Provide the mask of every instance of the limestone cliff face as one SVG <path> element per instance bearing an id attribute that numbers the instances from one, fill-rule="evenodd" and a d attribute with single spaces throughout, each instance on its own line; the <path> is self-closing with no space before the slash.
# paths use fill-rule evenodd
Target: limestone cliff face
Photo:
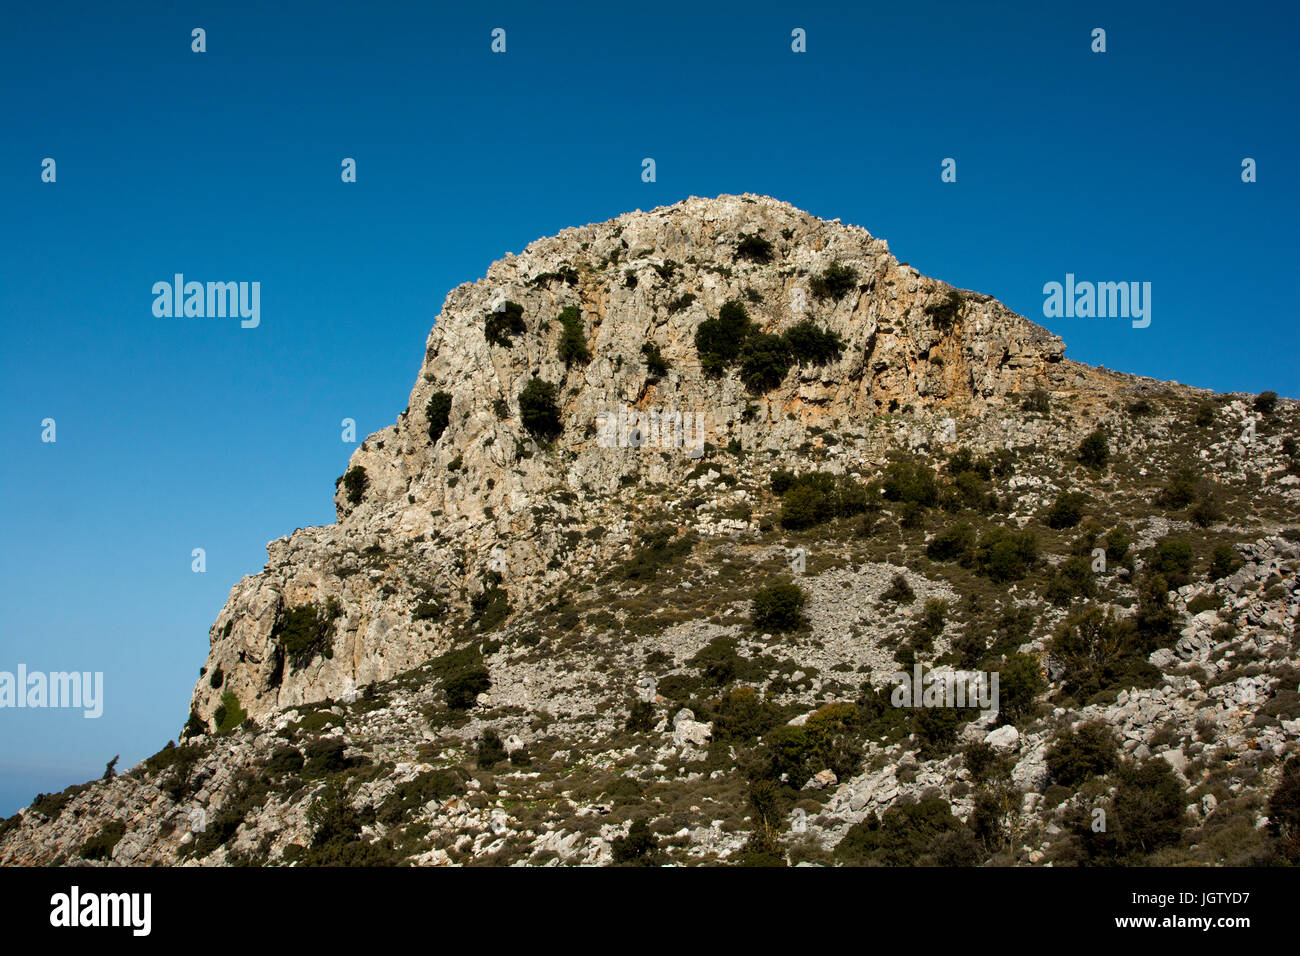
<path id="1" fill-rule="evenodd" d="M 1039 388 L 1072 394 L 1082 428 L 1118 376 L 1063 360 L 1063 341 L 985 295 L 953 289 L 895 260 L 885 243 L 861 228 L 822 220 L 764 196 L 724 196 L 681 203 L 561 232 L 491 265 L 484 278 L 451 290 L 429 336 L 421 372 L 398 422 L 370 436 L 353 455 L 349 467 L 364 469 L 368 485 L 354 505 L 344 484 L 336 491 L 337 525 L 300 530 L 269 545 L 266 569 L 237 583 L 211 630 L 211 653 L 192 699 L 193 712 L 208 723 L 227 691 L 253 716 L 330 696 L 397 674 L 447 649 L 450 617 L 497 579 L 518 608 L 569 579 L 582 577 L 622 550 L 638 531 L 637 516 L 615 500 L 626 487 L 680 488 L 699 461 L 675 449 L 601 447 L 597 417 L 621 407 L 703 413 L 708 444 L 786 455 L 829 429 L 869 436 L 877 449 L 959 442 L 977 448 L 1032 444 L 1059 446 L 1078 439 L 1062 427 L 999 414 L 1010 397 Z M 807 317 L 839 335 L 846 345 L 836 362 L 794 367 L 777 388 L 755 397 L 735 376 L 705 377 L 694 342 L 696 328 L 730 300 L 740 300 L 763 331 L 780 332 Z M 518 394 L 534 375 L 556 385 L 565 430 L 549 449 L 534 443 L 521 426 Z M 333 598 L 339 613 L 323 630 L 321 653 L 296 661 L 282 649 L 285 614 L 311 604 L 323 609 Z M 557 356 L 561 309 L 579 308 L 591 361 L 568 366 Z M 506 302 L 519 304 L 526 329 L 507 346 L 488 342 L 484 321 Z M 812 280 L 833 264 L 853 270 L 852 287 L 839 298 L 816 296 Z M 450 422 L 436 443 L 430 441 L 426 409 L 434 392 L 451 395 Z M 738 258 L 736 245 L 747 235 L 771 242 L 770 262 Z M 641 348 L 657 344 L 670 367 L 663 377 L 650 376 Z M 697 528 L 702 533 L 743 534 L 744 521 Z M 435 604 L 447 614 L 418 613 Z"/>

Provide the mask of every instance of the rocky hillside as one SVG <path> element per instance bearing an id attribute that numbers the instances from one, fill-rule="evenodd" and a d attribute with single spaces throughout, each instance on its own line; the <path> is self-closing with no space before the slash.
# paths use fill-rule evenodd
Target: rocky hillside
<path id="1" fill-rule="evenodd" d="M 1221 395 L 1092 368 L 1064 359 L 1062 341 L 988 297 L 921 276 L 861 228 L 820 220 L 766 197 L 696 199 L 543 238 L 447 296 L 406 411 L 359 447 L 335 489 L 338 523 L 271 542 L 266 569 L 237 583 L 211 631 L 211 646 L 180 741 L 119 776 L 44 796 L 0 826 L 0 863 L 727 863 L 1256 863 L 1300 860 L 1300 638 L 1300 465 L 1296 403 L 1272 396 Z M 896 674 L 954 675 L 964 699 L 917 707 L 899 699 Z M 995 704 L 971 707 L 964 686 L 977 674 L 998 676 Z"/>

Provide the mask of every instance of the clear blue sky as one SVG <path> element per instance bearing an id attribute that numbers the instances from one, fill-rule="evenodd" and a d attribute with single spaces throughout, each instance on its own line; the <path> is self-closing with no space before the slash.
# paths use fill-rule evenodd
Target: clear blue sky
<path id="1" fill-rule="evenodd" d="M 0 47 L 0 313 L 3 539 L 0 555 L 0 669 L 104 671 L 105 716 L 95 721 L 67 711 L 0 710 L 0 812 L 10 813 L 36 795 L 96 776 L 115 753 L 125 768 L 176 736 L 207 648 L 207 630 L 237 578 L 262 568 L 267 540 L 333 519 L 332 486 L 353 447 L 340 441 L 340 419 L 355 417 L 361 437 L 395 420 L 417 374 L 426 335 L 448 289 L 481 276 L 492 260 L 563 228 L 701 195 L 755 191 L 867 228 L 922 272 L 993 295 L 1063 335 L 1075 359 L 1207 387 L 1300 395 L 1296 296 L 1297 232 L 1296 4 L 997 3 L 795 4 L 502 4 L 458 14 L 431 4 L 53 4 L 10 6 Z M 1117 319 L 1042 319 L 1042 285 L 1070 272 L 1082 279 L 1151 281 L 1153 324 L 1140 331 Z M 179 271 L 191 279 L 261 281 L 261 327 L 247 331 L 232 319 L 154 318 L 151 285 Z M 358 160 L 358 183 L 339 181 L 343 156 Z M 942 158 L 958 160 L 958 183 L 940 183 Z M 1241 158 L 1257 159 L 1258 183 L 1241 183 Z M 1107 53 L 1089 52 L 1093 27 L 1107 29 Z M 507 29 L 507 53 L 491 54 L 489 32 Z M 207 53 L 191 53 L 191 28 L 207 29 Z M 39 441 L 43 418 L 57 419 L 57 444 Z M 792 28 L 807 30 L 807 54 L 790 52 Z M 207 549 L 207 573 L 190 572 L 193 547 Z M 641 182 L 641 158 L 657 160 L 657 183 Z M 39 181 L 44 157 L 57 160 L 57 183 Z"/>

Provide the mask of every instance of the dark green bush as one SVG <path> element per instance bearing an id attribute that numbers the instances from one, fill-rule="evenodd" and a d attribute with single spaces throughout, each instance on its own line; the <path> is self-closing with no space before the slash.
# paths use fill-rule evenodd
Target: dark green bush
<path id="1" fill-rule="evenodd" d="M 941 848 L 940 837 L 962 829 L 960 821 L 953 816 L 947 802 L 940 796 L 924 796 L 915 802 L 899 802 L 888 808 L 880 819 L 873 813 L 864 820 L 852 826 L 834 850 L 836 859 L 843 864 L 855 866 L 885 866 L 908 867 L 936 862 L 933 856 L 935 850 Z"/>
<path id="2" fill-rule="evenodd" d="M 628 580 L 645 581 L 651 580 L 662 570 L 691 553 L 696 538 L 691 534 L 678 536 L 676 528 L 669 526 L 661 526 L 641 533 L 638 548 L 621 570 L 622 576 Z"/>
<path id="3" fill-rule="evenodd" d="M 814 295 L 820 298 L 827 298 L 840 299 L 854 288 L 857 280 L 857 274 L 855 269 L 834 262 L 821 273 L 811 278 L 809 286 Z"/>
<path id="4" fill-rule="evenodd" d="M 771 261 L 773 256 L 773 247 L 772 243 L 758 235 L 745 235 L 738 243 L 735 252 L 735 259 L 746 259 L 758 263 L 767 263 Z"/>
<path id="5" fill-rule="evenodd" d="M 1235 550 L 1230 545 L 1222 544 L 1216 546 L 1213 550 L 1209 572 L 1209 580 L 1216 581 L 1232 574 L 1241 566 L 1242 562 Z"/>
<path id="6" fill-rule="evenodd" d="M 282 649 L 291 667 L 297 669 L 305 668 L 316 656 L 321 655 L 328 659 L 332 657 L 331 639 L 333 635 L 335 622 L 342 614 L 342 609 L 337 600 L 331 598 L 323 608 L 313 604 L 281 610 L 271 631 L 271 641 Z"/>
<path id="7" fill-rule="evenodd" d="M 228 734 L 237 728 L 247 717 L 247 713 L 241 706 L 238 698 L 234 692 L 228 690 L 222 694 L 220 703 L 214 712 L 213 718 L 216 724 L 216 734 Z"/>
<path id="8" fill-rule="evenodd" d="M 987 530 L 981 537 L 974 553 L 975 570 L 996 582 L 1007 582 L 1023 578 L 1036 562 L 1038 550 L 1037 539 L 1031 529 L 1013 530 L 1002 527 L 994 527 Z"/>
<path id="9" fill-rule="evenodd" d="M 972 551 L 976 542 L 976 533 L 970 524 L 961 522 L 951 526 L 935 535 L 927 545 L 926 554 L 933 561 L 959 561 L 965 559 Z"/>
<path id="10" fill-rule="evenodd" d="M 752 605 L 752 621 L 755 628 L 761 631 L 778 634 L 800 629 L 805 623 L 802 612 L 808 598 L 803 589 L 794 583 L 782 582 L 761 589 L 755 593 Z"/>
<path id="11" fill-rule="evenodd" d="M 883 603 L 893 603 L 897 604 L 910 603 L 915 599 L 915 593 L 905 578 L 901 573 L 896 573 L 892 579 L 890 585 L 881 595 L 879 600 Z"/>
<path id="12" fill-rule="evenodd" d="M 355 505 L 360 503 L 369 484 L 369 479 L 363 466 L 353 466 L 344 474 L 340 480 L 345 489 L 347 499 L 351 505 Z"/>
<path id="13" fill-rule="evenodd" d="M 945 287 L 939 299 L 924 308 L 925 314 L 930 317 L 936 326 L 941 329 L 946 329 L 952 326 L 960 312 L 964 299 L 958 290 L 952 287 Z"/>
<path id="14" fill-rule="evenodd" d="M 1084 507 L 1088 500 L 1086 495 L 1076 492 L 1063 492 L 1058 495 L 1053 504 L 1044 516 L 1044 521 L 1047 526 L 1057 530 L 1071 528 L 1077 526 L 1082 519 Z"/>
<path id="15" fill-rule="evenodd" d="M 476 762 L 480 768 L 490 768 L 506 759 L 507 755 L 506 749 L 497 732 L 491 728 L 484 728 L 476 746 Z"/>
<path id="16" fill-rule="evenodd" d="M 471 598 L 471 610 L 476 624 L 480 632 L 489 632 L 499 626 L 510 614 L 512 609 L 506 589 L 494 585 L 483 590 Z"/>
<path id="17" fill-rule="evenodd" d="M 518 399 L 523 427 L 531 436 L 540 441 L 544 441 L 556 438 L 562 433 L 563 429 L 559 408 L 556 403 L 558 391 L 555 385 L 534 376 L 519 394 Z"/>
<path id="18" fill-rule="evenodd" d="M 923 462 L 910 459 L 904 459 L 892 462 L 885 469 L 882 492 L 885 499 L 890 501 L 907 503 L 927 507 L 934 505 L 938 499 L 938 485 L 933 470 Z"/>
<path id="19" fill-rule="evenodd" d="M 845 344 L 836 333 L 823 329 L 807 318 L 797 323 L 785 332 L 783 337 L 795 362 L 802 364 L 824 365 L 839 359 Z"/>
<path id="20" fill-rule="evenodd" d="M 792 367 L 793 361 L 788 344 L 782 336 L 760 332 L 751 332 L 743 347 L 740 372 L 741 381 L 751 394 L 761 394 L 779 386 Z"/>
<path id="21" fill-rule="evenodd" d="M 1091 721 L 1081 725 L 1077 730 L 1067 730 L 1058 735 L 1048 748 L 1046 754 L 1046 764 L 1052 782 L 1072 789 L 1096 776 L 1105 776 L 1114 770 L 1119 761 L 1119 748 L 1110 730 L 1103 721 Z"/>
<path id="22" fill-rule="evenodd" d="M 475 706 L 477 695 L 488 691 L 491 685 L 489 674 L 477 649 L 470 647 L 447 652 L 431 662 L 431 671 L 441 680 L 449 708 L 453 710 L 466 710 Z"/>
<path id="23" fill-rule="evenodd" d="M 1164 576 L 1171 589 L 1176 589 L 1188 583 L 1194 562 L 1194 552 L 1191 544 L 1186 540 L 1167 537 L 1156 542 L 1147 565 L 1150 571 Z"/>
<path id="24" fill-rule="evenodd" d="M 562 328 L 557 351 L 559 359 L 565 362 L 566 366 L 576 362 L 584 364 L 590 361 L 591 356 L 586 343 L 585 329 L 579 309 L 574 306 L 569 306 L 560 311 L 559 318 Z"/>
<path id="25" fill-rule="evenodd" d="M 1082 702 L 1101 692 L 1112 688 L 1149 686 L 1152 681 L 1159 678 L 1159 672 L 1145 660 L 1149 650 L 1140 632 L 1131 620 L 1118 620 L 1109 612 L 1096 607 L 1090 607 L 1066 618 L 1048 645 L 1049 653 L 1063 667 L 1062 690 Z"/>
<path id="26" fill-rule="evenodd" d="M 1054 570 L 1045 594 L 1052 603 L 1061 606 L 1068 605 L 1072 599 L 1093 597 L 1096 593 L 1095 577 L 1089 559 L 1076 555 L 1068 558 Z"/>
<path id="27" fill-rule="evenodd" d="M 657 846 L 657 840 L 651 832 L 646 818 L 640 817 L 633 821 L 626 837 L 617 837 L 610 841 L 610 847 L 614 863 L 622 865 L 655 865 L 660 855 Z"/>
<path id="28" fill-rule="evenodd" d="M 1274 843 L 1277 855 L 1281 861 L 1293 866 L 1300 865 L 1300 771 L 1295 766 L 1295 758 L 1291 758 L 1289 767 L 1284 765 L 1282 776 L 1267 803 L 1268 831 Z"/>
<path id="29" fill-rule="evenodd" d="M 1101 428 L 1097 428 L 1084 438 L 1079 447 L 1077 457 L 1080 463 L 1093 470 L 1100 470 L 1106 467 L 1110 458 L 1110 449 L 1106 434 Z"/>
<path id="30" fill-rule="evenodd" d="M 868 509 L 867 490 L 849 475 L 836 476 L 827 472 L 813 472 L 797 477 L 782 471 L 773 472 L 771 480 L 773 489 L 779 488 L 782 500 L 780 522 L 783 527 L 794 530 L 810 527 L 836 518 L 853 516 Z"/>
<path id="31" fill-rule="evenodd" d="M 83 844 L 80 850 L 81 857 L 86 860 L 106 860 L 110 858 L 113 850 L 126 832 L 126 826 L 124 822 L 119 820 L 112 820 L 102 826 L 100 830 Z"/>
<path id="32" fill-rule="evenodd" d="M 695 333 L 695 343 L 705 374 L 715 377 L 720 375 L 740 358 L 744 345 L 752 330 L 752 324 L 745 306 L 737 300 L 729 300 L 721 308 L 718 317 L 701 322 Z"/>
<path id="33" fill-rule="evenodd" d="M 485 336 L 490 344 L 510 348 L 513 343 L 513 336 L 526 334 L 526 326 L 523 320 L 523 307 L 515 302 L 505 302 L 501 309 L 490 313 L 485 323 Z"/>
<path id="34" fill-rule="evenodd" d="M 1002 723 L 1019 724 L 1034 715 L 1038 706 L 1038 697 L 1046 688 L 1039 659 L 1029 654 L 1015 653 L 1008 656 L 997 668 L 999 675 L 999 718 Z"/>
<path id="35" fill-rule="evenodd" d="M 662 378 L 668 374 L 669 364 L 662 354 L 661 350 L 657 344 L 647 342 L 642 344 L 641 351 L 646 358 L 646 364 L 649 377 L 652 381 Z"/>
<path id="36" fill-rule="evenodd" d="M 1253 404 L 1255 410 L 1266 416 L 1273 414 L 1278 400 L 1278 396 L 1276 392 L 1268 390 L 1259 394 L 1256 398 Z"/>
<path id="37" fill-rule="evenodd" d="M 1025 411 L 1049 415 L 1051 404 L 1050 392 L 1040 387 L 1031 390 L 1024 395 L 1021 400 L 1021 409 Z"/>
<path id="38" fill-rule="evenodd" d="M 1157 503 L 1164 507 L 1174 510 L 1181 509 L 1190 504 L 1196 498 L 1200 484 L 1199 476 L 1189 467 L 1180 467 L 1171 474 L 1164 487 L 1157 496 Z"/>

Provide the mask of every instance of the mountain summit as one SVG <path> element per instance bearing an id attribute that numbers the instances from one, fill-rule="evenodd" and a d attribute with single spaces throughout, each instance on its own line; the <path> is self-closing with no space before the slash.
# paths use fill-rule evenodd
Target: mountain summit
<path id="1" fill-rule="evenodd" d="M 986 296 L 919 275 L 863 229 L 816 218 L 768 197 L 696 198 L 542 238 L 449 294 L 431 332 L 406 411 L 358 447 L 334 490 L 338 521 L 272 541 L 265 569 L 236 583 L 210 632 L 210 650 L 181 736 L 127 773 L 45 795 L 0 825 L 0 863 L 419 864 L 717 863 L 914 865 L 1300 863 L 1300 409 L 1272 393 L 1225 395 L 1093 368 L 1065 359 L 1062 340 Z"/>
<path id="2" fill-rule="evenodd" d="M 882 451 L 904 434 L 906 444 L 991 447 L 1068 438 L 1008 420 L 1002 411 L 1028 393 L 1066 390 L 1084 400 L 1114 389 L 1121 379 L 1063 359 L 1062 341 L 986 296 L 923 277 L 862 228 L 821 220 L 768 197 L 721 195 L 562 231 L 492 265 L 482 280 L 453 289 L 436 319 L 407 409 L 394 424 L 362 442 L 336 492 L 337 526 L 301 530 L 270 545 L 267 569 L 238 583 L 213 627 L 208 669 L 225 677 L 219 685 L 200 679 L 193 697 L 194 712 L 209 725 L 223 694 L 234 693 L 250 716 L 330 696 L 401 672 L 447 648 L 449 628 L 427 616 L 432 606 L 463 607 L 484 593 L 486 576 L 496 569 L 512 606 L 523 606 L 617 554 L 636 521 L 621 508 L 629 490 L 644 485 L 681 486 L 700 462 L 679 448 L 652 448 L 648 426 L 640 447 L 626 448 L 627 434 L 601 441 L 625 409 L 699 420 L 709 448 L 735 447 L 783 460 L 819 431 L 852 428 Z M 737 353 L 723 369 L 705 367 L 696 336 L 729 302 L 756 335 L 748 363 L 737 328 L 718 329 L 719 342 Z M 555 434 L 530 433 L 520 397 L 535 379 L 554 389 Z M 790 355 L 775 338 L 802 329 L 839 338 L 834 354 Z M 572 534 L 597 525 L 612 531 L 603 539 Z M 716 529 L 733 535 L 756 522 Z"/>

